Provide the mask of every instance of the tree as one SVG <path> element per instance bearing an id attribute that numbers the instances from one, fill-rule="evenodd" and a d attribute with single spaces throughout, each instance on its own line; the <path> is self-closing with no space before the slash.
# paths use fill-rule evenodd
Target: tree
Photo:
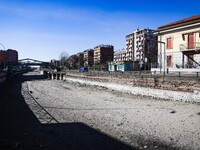
<path id="1" fill-rule="evenodd" d="M 65 67 L 67 66 L 67 59 L 69 58 L 69 54 L 66 52 L 62 52 L 59 57 L 60 62 L 60 66 Z"/>

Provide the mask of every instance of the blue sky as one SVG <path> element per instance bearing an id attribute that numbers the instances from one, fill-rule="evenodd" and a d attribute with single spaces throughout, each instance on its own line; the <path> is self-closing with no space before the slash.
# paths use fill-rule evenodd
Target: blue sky
<path id="1" fill-rule="evenodd" d="M 166 1 L 154 0 L 149 1 L 145 0 L 136 1 L 132 0 L 54 0 L 0 0 L 0 42 L 8 49 L 16 49 L 19 53 L 19 59 L 27 58 L 31 58 L 45 61 L 49 61 L 52 59 L 58 59 L 61 52 L 66 52 L 70 55 L 92 48 L 100 44 L 109 44 L 114 46 L 116 51 L 125 47 L 125 35 L 137 29 L 147 28 L 156 29 L 160 26 L 188 17 L 195 15 L 200 14 L 200 1 L 198 0 L 191 1 L 181 0 L 170 0 Z M 4 49 L 1 46 L 0 49 Z"/>

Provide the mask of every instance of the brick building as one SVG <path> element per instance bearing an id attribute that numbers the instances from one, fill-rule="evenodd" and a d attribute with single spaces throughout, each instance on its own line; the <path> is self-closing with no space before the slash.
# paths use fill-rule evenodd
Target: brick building
<path id="1" fill-rule="evenodd" d="M 92 67 L 94 63 L 94 50 L 92 49 L 87 49 L 89 50 L 85 50 L 84 53 L 84 67 Z"/>
<path id="2" fill-rule="evenodd" d="M 107 64 L 108 62 L 113 61 L 114 47 L 115 46 L 109 45 L 99 45 L 95 47 L 94 50 L 94 65 L 96 69 L 102 69 L 107 70 L 107 66 L 108 68 Z"/>
<path id="3" fill-rule="evenodd" d="M 6 61 L 9 63 L 17 63 L 18 61 L 18 52 L 16 50 L 8 49 L 7 52 L 7 57 Z"/>
<path id="4" fill-rule="evenodd" d="M 16 64 L 18 61 L 18 52 L 15 50 L 9 49 L 5 51 L 4 50 L 0 50 L 0 67 L 2 68 L 6 66 L 7 65 L 12 64 Z"/>

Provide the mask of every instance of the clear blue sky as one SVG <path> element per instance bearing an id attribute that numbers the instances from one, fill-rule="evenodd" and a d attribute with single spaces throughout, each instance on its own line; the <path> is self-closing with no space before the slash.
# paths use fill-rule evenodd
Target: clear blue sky
<path id="1" fill-rule="evenodd" d="M 26 58 L 31 58 L 40 60 L 49 61 L 52 59 L 58 59 L 61 52 L 67 51 L 69 55 L 84 51 L 85 49 L 92 48 L 100 44 L 110 44 L 114 46 L 116 51 L 125 47 L 125 35 L 132 32 L 138 28 L 142 29 L 148 27 L 152 29 L 156 29 L 160 26 L 188 17 L 195 15 L 200 14 L 200 0 L 194 0 L 190 1 L 182 0 L 169 0 L 165 1 L 155 0 L 137 0 L 139 1 L 131 0 L 0 0 L 0 42 L 8 49 L 16 49 L 19 53 L 19 59 Z M 1 46 L 0 49 L 4 49 Z"/>

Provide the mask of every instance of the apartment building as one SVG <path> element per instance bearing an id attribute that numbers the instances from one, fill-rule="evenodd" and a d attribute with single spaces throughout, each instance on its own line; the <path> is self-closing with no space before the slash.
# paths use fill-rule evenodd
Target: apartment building
<path id="1" fill-rule="evenodd" d="M 160 68 L 165 69 L 167 68 L 173 70 L 173 69 L 188 68 L 200 68 L 200 15 L 196 15 L 196 16 L 189 17 L 160 27 L 158 27 L 157 31 L 158 37 L 158 41 L 163 42 L 159 44 L 158 45 L 158 61 L 160 65 Z"/>
<path id="2" fill-rule="evenodd" d="M 94 50 L 92 49 L 88 49 L 84 51 L 84 67 L 92 67 L 94 63 Z"/>
<path id="3" fill-rule="evenodd" d="M 126 61 L 127 60 L 126 55 L 127 54 L 125 49 L 121 49 L 121 50 L 114 52 L 114 56 L 113 61 L 115 62 L 122 61 Z"/>
<path id="4" fill-rule="evenodd" d="M 127 51 L 124 49 L 114 52 L 114 56 L 113 61 L 108 63 L 108 70 L 111 71 L 132 71 L 132 68 L 133 64 L 132 60 L 128 59 L 127 60 L 126 54 L 127 56 Z"/>
<path id="5" fill-rule="evenodd" d="M 130 61 L 128 60 L 134 61 L 134 41 L 135 37 L 134 39 L 134 33 L 129 33 L 131 34 L 126 35 L 126 50 L 125 48 L 126 52 L 125 57 L 125 61 Z"/>
<path id="6" fill-rule="evenodd" d="M 100 66 L 104 68 L 105 70 L 107 67 L 107 63 L 111 61 L 113 61 L 114 46 L 110 45 L 99 45 L 95 47 L 94 50 L 94 65 L 96 69 L 101 69 Z"/>
<path id="7" fill-rule="evenodd" d="M 146 69 L 151 67 L 152 65 L 157 63 L 157 36 L 154 34 L 155 30 L 150 29 L 146 28 L 141 30 L 137 29 L 134 33 L 134 51 L 133 53 L 134 61 L 139 63 L 140 66 L 139 69 L 146 68 Z"/>

